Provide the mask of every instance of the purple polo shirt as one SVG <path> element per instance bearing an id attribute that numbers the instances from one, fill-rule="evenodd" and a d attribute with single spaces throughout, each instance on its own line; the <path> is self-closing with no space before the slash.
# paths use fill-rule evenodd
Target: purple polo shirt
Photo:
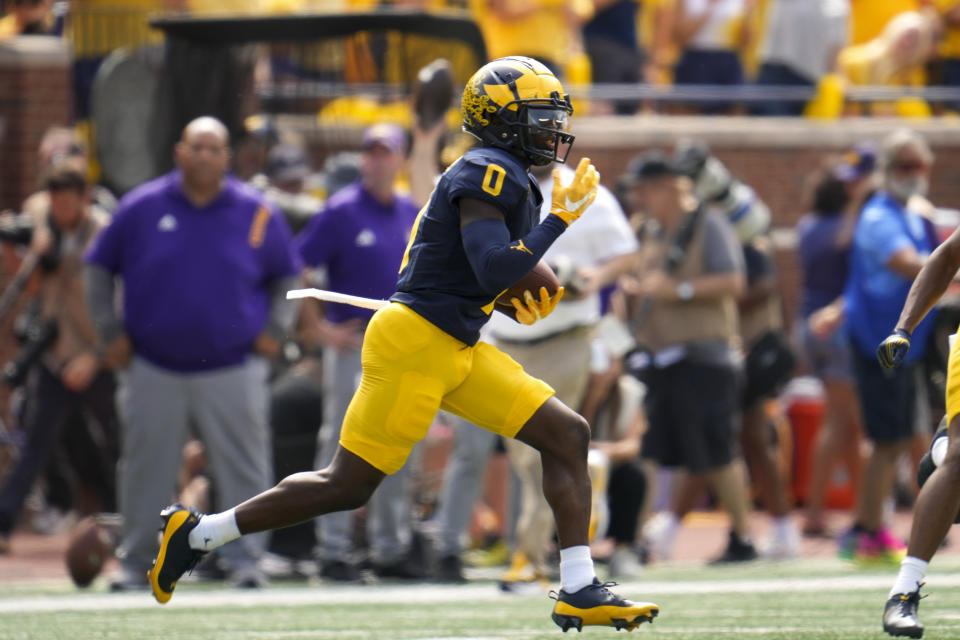
<path id="1" fill-rule="evenodd" d="M 124 197 L 109 226 L 101 233 L 87 255 L 88 262 L 102 266 L 123 278 L 124 323 L 136 353 L 155 365 L 178 372 L 204 371 L 240 364 L 251 351 L 254 340 L 267 324 L 270 301 L 270 281 L 299 274 L 301 266 L 291 247 L 291 234 L 282 216 L 265 205 L 259 193 L 229 176 L 220 194 L 210 204 L 198 210 L 183 195 L 180 172 L 174 171 L 139 187 Z"/>
<path id="2" fill-rule="evenodd" d="M 413 223 L 418 211 L 416 205 L 407 197 L 396 195 L 390 206 L 385 206 L 370 195 L 358 181 L 337 192 L 328 202 L 324 210 L 312 218 L 304 229 L 294 240 L 295 247 L 304 263 L 314 267 L 323 266 L 327 269 L 329 289 L 337 292 L 377 299 L 387 299 L 395 292 L 398 273 Z M 370 319 L 373 311 L 342 304 L 329 304 L 326 308 L 326 317 L 333 322 L 341 322 L 354 318 Z"/>

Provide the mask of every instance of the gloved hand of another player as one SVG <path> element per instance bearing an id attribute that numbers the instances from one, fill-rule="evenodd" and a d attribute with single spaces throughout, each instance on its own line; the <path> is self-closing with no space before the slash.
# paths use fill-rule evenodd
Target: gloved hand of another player
<path id="1" fill-rule="evenodd" d="M 531 325 L 550 314 L 563 296 L 564 292 L 562 285 L 551 299 L 546 287 L 541 287 L 539 293 L 541 298 L 537 301 L 529 290 L 524 292 L 524 302 L 515 297 L 510 300 L 516 311 L 515 319 L 522 324 L 527 325 Z"/>
<path id="2" fill-rule="evenodd" d="M 553 170 L 553 187 L 551 212 L 561 218 L 568 226 L 582 215 L 596 197 L 599 183 L 599 173 L 591 163 L 589 158 L 583 158 L 579 163 L 571 183 L 567 187 L 562 186 L 559 170 Z"/>
<path id="3" fill-rule="evenodd" d="M 905 330 L 897 328 L 885 339 L 882 341 L 877 350 L 877 357 L 881 365 L 885 368 L 894 368 L 900 365 L 907 354 L 910 347 L 911 333 Z"/>

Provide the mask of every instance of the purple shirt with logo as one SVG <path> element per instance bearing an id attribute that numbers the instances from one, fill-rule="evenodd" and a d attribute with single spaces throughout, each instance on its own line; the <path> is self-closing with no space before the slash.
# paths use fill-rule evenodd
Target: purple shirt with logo
<path id="1" fill-rule="evenodd" d="M 241 364 L 250 352 L 256 336 L 265 328 L 269 313 L 271 280 L 297 275 L 301 266 L 291 247 L 290 231 L 282 217 L 265 204 L 260 194 L 229 176 L 220 194 L 210 204 L 198 210 L 183 194 L 180 172 L 174 171 L 140 186 L 123 198 L 109 226 L 102 232 L 87 255 L 88 262 L 100 265 L 123 278 L 124 323 L 136 353 L 157 366 L 180 372 L 204 371 Z"/>
<path id="2" fill-rule="evenodd" d="M 411 228 L 418 211 L 416 205 L 408 198 L 396 194 L 390 207 L 383 205 L 364 189 L 361 182 L 355 182 L 339 191 L 328 201 L 325 209 L 311 219 L 307 226 L 294 240 L 297 251 L 306 265 L 327 267 L 329 289 L 342 293 L 377 299 L 388 299 L 395 292 L 398 273 Z M 341 322 L 354 318 L 370 319 L 373 311 L 342 304 L 329 304 L 326 308 L 326 317 L 333 322 Z"/>

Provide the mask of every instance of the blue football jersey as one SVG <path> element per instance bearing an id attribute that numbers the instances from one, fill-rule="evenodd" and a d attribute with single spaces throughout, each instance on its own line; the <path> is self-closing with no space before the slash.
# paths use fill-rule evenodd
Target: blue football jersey
<path id="1" fill-rule="evenodd" d="M 494 205 L 502 211 L 512 241 L 525 236 L 539 220 L 542 197 L 536 180 L 516 157 L 501 149 L 481 147 L 469 150 L 442 175 L 428 203 L 417 216 L 401 266 L 396 292 L 390 299 L 406 305 L 447 333 L 471 346 L 477 342 L 480 328 L 486 323 L 493 308 L 493 301 L 502 292 L 486 290 L 480 285 L 466 254 L 461 235 L 459 200 L 464 197 L 474 198 Z"/>

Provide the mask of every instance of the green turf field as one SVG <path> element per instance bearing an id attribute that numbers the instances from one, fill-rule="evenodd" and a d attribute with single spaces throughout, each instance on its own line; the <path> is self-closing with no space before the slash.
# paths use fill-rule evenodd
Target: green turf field
<path id="1" fill-rule="evenodd" d="M 182 584 L 170 605 L 158 606 L 145 594 L 107 594 L 99 581 L 93 589 L 81 593 L 62 582 L 0 587 L 0 639 L 62 639 L 66 640 L 151 638 L 178 639 L 436 639 L 469 638 L 540 639 L 565 637 L 549 619 L 552 602 L 544 595 L 515 596 L 498 593 L 494 582 L 476 581 L 464 586 L 428 585 L 411 587 L 394 584 L 349 587 L 282 583 L 257 592 L 245 592 L 198 584 Z M 718 569 L 691 565 L 650 567 L 644 580 L 626 583 L 617 588 L 625 596 L 656 601 L 663 610 L 654 625 L 642 625 L 628 637 L 707 640 L 712 638 L 845 639 L 886 638 L 880 628 L 880 612 L 895 571 L 891 568 L 858 569 L 831 558 Z M 960 555 L 936 559 L 920 612 L 927 629 L 924 638 L 960 638 Z M 586 628 L 580 638 L 626 636 L 626 632 L 604 628 Z"/>

